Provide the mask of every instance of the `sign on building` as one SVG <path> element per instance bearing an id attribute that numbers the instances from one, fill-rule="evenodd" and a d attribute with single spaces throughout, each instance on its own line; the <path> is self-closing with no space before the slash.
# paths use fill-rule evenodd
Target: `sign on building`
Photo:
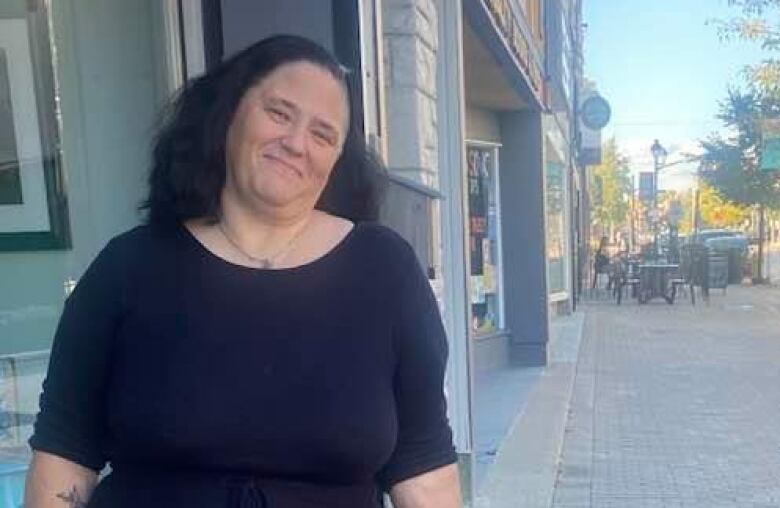
<path id="1" fill-rule="evenodd" d="M 601 143 L 601 130 L 608 122 L 610 118 L 611 112 L 609 105 L 596 91 L 592 90 L 580 106 L 579 113 L 580 129 L 581 133 L 580 152 L 580 163 L 583 165 L 596 165 L 600 164 L 602 160 Z"/>
<path id="2" fill-rule="evenodd" d="M 780 119 L 766 119 L 761 122 L 761 135 L 762 139 L 761 148 L 761 160 L 760 169 L 764 171 L 780 171 Z"/>

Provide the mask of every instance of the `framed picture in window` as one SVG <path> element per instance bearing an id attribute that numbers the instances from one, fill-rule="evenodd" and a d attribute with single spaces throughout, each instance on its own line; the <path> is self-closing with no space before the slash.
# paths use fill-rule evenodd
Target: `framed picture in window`
<path id="1" fill-rule="evenodd" d="M 54 87 L 45 13 L 33 11 L 25 18 L 0 19 L 0 251 L 17 250 L 63 249 L 69 246 L 65 198 L 58 150 Z"/>

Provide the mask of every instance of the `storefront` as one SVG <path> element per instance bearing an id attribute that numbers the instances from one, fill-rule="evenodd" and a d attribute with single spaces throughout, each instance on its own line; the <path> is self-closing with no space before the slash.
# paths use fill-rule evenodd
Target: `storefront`
<path id="1" fill-rule="evenodd" d="M 479 492 L 488 476 L 498 443 L 510 429 L 522 402 L 521 397 L 507 398 L 501 394 L 519 393 L 519 380 L 528 373 L 524 366 L 545 364 L 548 335 L 547 278 L 545 186 L 543 107 L 539 69 L 542 40 L 535 23 L 540 22 L 537 2 L 527 2 L 520 8 L 501 1 L 464 1 L 463 44 L 466 151 L 465 183 L 468 285 L 469 300 L 467 310 L 473 365 L 474 488 Z"/>
<path id="2" fill-rule="evenodd" d="M 505 367 L 546 363 L 549 299 L 562 298 L 569 292 L 568 188 L 567 153 L 544 114 L 542 3 L 537 1 L 474 0 L 409 3 L 405 0 L 237 0 L 230 2 L 170 0 L 100 1 L 11 0 L 0 6 L 0 451 L 21 469 L 27 460 L 26 449 L 54 330 L 66 297 L 97 252 L 113 236 L 141 222 L 137 206 L 143 198 L 152 138 L 160 109 L 182 83 L 257 40 L 275 33 L 296 33 L 313 38 L 330 49 L 351 69 L 367 141 L 387 161 L 394 179 L 382 218 L 411 240 L 438 296 L 451 342 L 446 394 L 467 491 L 471 488 L 473 456 L 482 453 L 479 433 L 494 422 L 481 402 L 491 398 L 484 385 Z"/>
<path id="3" fill-rule="evenodd" d="M 501 208 L 499 189 L 499 144 L 487 142 L 468 141 L 467 146 L 468 217 L 470 270 L 470 295 L 471 331 L 474 336 L 485 336 L 497 333 L 505 329 L 504 317 L 504 300 L 502 287 L 503 271 L 500 213 Z"/>
<path id="4" fill-rule="evenodd" d="M 545 220 L 547 272 L 549 300 L 555 312 L 568 312 L 571 295 L 570 214 L 570 187 L 568 147 L 553 116 L 547 116 L 545 123 L 546 128 L 545 145 Z"/>
<path id="5" fill-rule="evenodd" d="M 154 0 L 90 2 L 89 7 L 80 2 L 10 0 L 0 4 L 0 172 L 0 332 L 0 449 L 8 477 L 2 483 L 17 499 L 28 452 L 25 443 L 30 434 L 53 335 L 65 298 L 95 255 L 111 237 L 139 223 L 138 206 L 144 195 L 151 139 L 160 108 L 183 80 L 183 48 L 180 35 L 178 2 Z"/>

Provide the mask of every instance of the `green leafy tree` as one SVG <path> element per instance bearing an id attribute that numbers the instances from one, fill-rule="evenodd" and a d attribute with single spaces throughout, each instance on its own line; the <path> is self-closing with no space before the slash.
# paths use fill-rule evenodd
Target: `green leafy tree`
<path id="1" fill-rule="evenodd" d="M 744 205 L 760 205 L 770 208 L 777 208 L 780 203 L 780 180 L 777 172 L 761 170 L 760 165 L 762 147 L 761 142 L 760 123 L 763 118 L 780 118 L 780 101 L 770 96 L 763 95 L 756 91 L 746 92 L 731 90 L 727 99 L 721 105 L 721 113 L 717 116 L 734 135 L 727 138 L 720 135 L 714 135 L 701 143 L 705 153 L 701 163 L 702 174 L 706 181 L 722 194 L 725 199 Z"/>
<path id="2" fill-rule="evenodd" d="M 745 67 L 745 73 L 749 83 L 756 85 L 766 94 L 780 96 L 780 60 L 771 54 L 780 51 L 780 25 L 778 13 L 780 9 L 780 0 L 729 0 L 729 5 L 734 6 L 740 14 L 726 20 L 713 20 L 709 22 L 715 25 L 722 40 L 727 41 L 735 40 L 753 42 L 757 44 L 769 54 L 766 58 L 756 65 L 749 65 Z"/>
<path id="3" fill-rule="evenodd" d="M 760 212 L 758 266 L 761 267 L 763 259 L 764 213 L 766 209 L 776 209 L 780 207 L 780 172 L 762 170 L 760 166 L 762 151 L 760 125 L 763 118 L 780 118 L 780 101 L 777 96 L 763 93 L 755 87 L 752 91 L 744 92 L 731 90 L 727 99 L 721 105 L 721 113 L 717 116 L 733 134 L 728 137 L 714 135 L 701 143 L 704 152 L 700 168 L 702 178 L 726 200 L 743 207 L 757 207 Z M 760 267 L 756 279 L 763 280 Z"/>
<path id="4" fill-rule="evenodd" d="M 741 205 L 723 198 L 721 194 L 713 187 L 707 184 L 700 186 L 699 207 L 699 211 L 703 227 L 712 228 L 724 228 L 731 229 L 736 228 L 744 224 L 750 217 L 750 210 L 748 206 Z"/>
<path id="5" fill-rule="evenodd" d="M 739 204 L 756 206 L 759 211 L 758 279 L 763 280 L 762 270 L 765 217 L 767 210 L 776 209 L 780 206 L 780 179 L 777 172 L 766 172 L 759 169 L 762 153 L 761 126 L 764 120 L 780 118 L 780 22 L 780 0 L 729 0 L 729 5 L 738 9 L 739 14 L 727 20 L 715 20 L 721 39 L 754 42 L 767 52 L 768 57 L 756 65 L 746 67 L 747 91 L 730 91 L 727 99 L 722 105 L 720 119 L 736 133 L 732 138 L 713 137 L 703 144 L 707 155 L 701 164 L 709 183 L 726 198 Z"/>
<path id="6" fill-rule="evenodd" d="M 601 226 L 602 232 L 612 236 L 616 229 L 625 228 L 627 224 L 632 187 L 627 158 L 618 153 L 616 140 L 612 137 L 602 145 L 602 163 L 591 167 L 589 172 L 592 219 L 594 223 Z"/>

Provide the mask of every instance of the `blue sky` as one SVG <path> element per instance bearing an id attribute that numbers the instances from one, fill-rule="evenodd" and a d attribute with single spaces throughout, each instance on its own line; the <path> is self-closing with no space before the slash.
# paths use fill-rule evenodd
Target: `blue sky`
<path id="1" fill-rule="evenodd" d="M 670 152 L 668 161 L 679 160 L 682 152 L 694 152 L 697 140 L 722 127 L 714 117 L 718 111 L 718 103 L 726 96 L 729 85 L 739 85 L 744 65 L 757 62 L 766 56 L 756 45 L 740 42 L 720 42 L 715 26 L 706 24 L 712 18 L 726 19 L 740 14 L 738 9 L 728 6 L 726 0 L 659 0 L 638 2 L 633 0 L 584 0 L 584 20 L 587 25 L 585 39 L 585 75 L 596 83 L 598 90 L 612 105 L 612 120 L 603 132 L 603 139 L 614 135 L 622 152 L 630 157 L 633 171 L 652 169 L 649 147 L 656 137 Z M 664 170 L 660 179 L 660 188 L 683 188 L 691 182 L 692 165 L 681 165 Z"/>

